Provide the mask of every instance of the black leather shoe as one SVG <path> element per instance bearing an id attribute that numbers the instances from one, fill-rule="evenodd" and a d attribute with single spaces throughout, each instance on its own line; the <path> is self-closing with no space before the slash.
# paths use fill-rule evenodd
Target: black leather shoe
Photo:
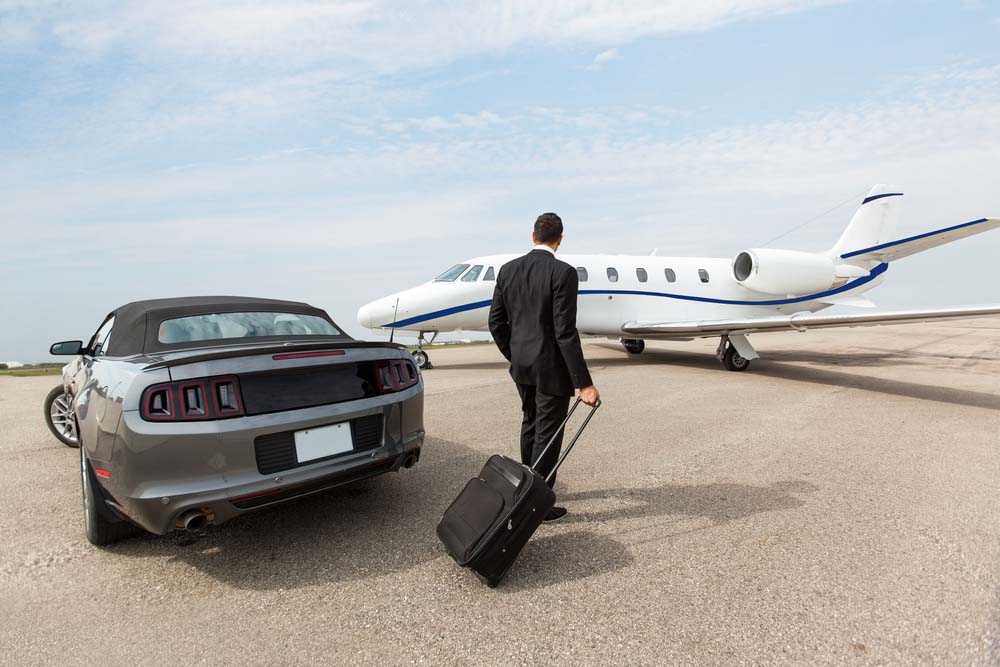
<path id="1" fill-rule="evenodd" d="M 553 507 L 543 521 L 548 522 L 552 522 L 557 521 L 563 518 L 567 515 L 568 511 L 563 507 Z"/>

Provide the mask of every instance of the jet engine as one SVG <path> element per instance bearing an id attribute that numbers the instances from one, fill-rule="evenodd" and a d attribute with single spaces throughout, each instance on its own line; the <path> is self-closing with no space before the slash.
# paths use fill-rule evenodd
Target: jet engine
<path id="1" fill-rule="evenodd" d="M 752 249 L 739 253 L 733 260 L 733 275 L 737 282 L 751 290 L 772 295 L 801 295 L 824 291 L 844 284 L 849 278 L 866 276 L 869 271 L 852 265 L 838 265 L 826 254 L 774 249 Z"/>

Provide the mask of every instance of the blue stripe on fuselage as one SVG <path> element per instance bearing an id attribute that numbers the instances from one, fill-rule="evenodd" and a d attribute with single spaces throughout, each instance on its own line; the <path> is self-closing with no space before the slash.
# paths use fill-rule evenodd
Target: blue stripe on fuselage
<path id="1" fill-rule="evenodd" d="M 806 302 L 849 291 L 872 281 L 887 270 L 888 264 L 882 263 L 872 269 L 868 275 L 837 288 L 814 294 L 798 297 L 772 300 L 750 301 L 719 299 L 669 293 L 627 290 L 578 290 L 579 295 L 598 294 L 647 296 L 728 305 L 774 306 Z M 400 328 L 462 312 L 491 306 L 492 300 L 486 300 L 461 305 L 416 316 L 398 322 L 385 324 L 380 328 Z"/>

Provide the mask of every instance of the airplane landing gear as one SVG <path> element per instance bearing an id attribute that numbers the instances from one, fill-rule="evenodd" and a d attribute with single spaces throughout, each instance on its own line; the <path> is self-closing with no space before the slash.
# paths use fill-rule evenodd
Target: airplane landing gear
<path id="1" fill-rule="evenodd" d="M 744 334 L 735 334 L 730 336 L 722 336 L 717 352 L 717 356 L 725 368 L 730 371 L 741 372 L 749 368 L 751 359 L 760 358 Z"/>
<path id="2" fill-rule="evenodd" d="M 416 349 L 411 352 L 415 362 L 419 369 L 424 370 L 428 370 L 434 368 L 427 353 L 423 348 L 425 344 L 429 345 L 434 341 L 438 333 L 436 330 L 432 334 L 430 341 L 427 341 L 424 336 L 425 331 L 419 333 Z"/>
<path id="3" fill-rule="evenodd" d="M 431 367 L 429 357 L 423 349 L 418 348 L 411 353 L 417 366 L 417 367 L 423 370 L 427 369 Z"/>
<path id="4" fill-rule="evenodd" d="M 621 342 L 625 349 L 629 354 L 636 355 L 642 353 L 644 350 L 645 345 L 644 340 L 638 339 L 621 339 Z"/>

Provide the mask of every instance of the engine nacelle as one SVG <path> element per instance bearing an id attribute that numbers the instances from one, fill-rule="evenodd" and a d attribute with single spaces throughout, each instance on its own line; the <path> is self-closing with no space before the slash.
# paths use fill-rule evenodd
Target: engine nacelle
<path id="1" fill-rule="evenodd" d="M 757 292 L 775 295 L 801 295 L 824 291 L 844 283 L 849 276 L 838 274 L 851 273 L 864 275 L 866 271 L 853 267 L 854 271 L 845 271 L 846 267 L 838 267 L 832 259 L 822 254 L 776 249 L 752 249 L 739 253 L 732 262 L 734 278 L 742 285 Z"/>

